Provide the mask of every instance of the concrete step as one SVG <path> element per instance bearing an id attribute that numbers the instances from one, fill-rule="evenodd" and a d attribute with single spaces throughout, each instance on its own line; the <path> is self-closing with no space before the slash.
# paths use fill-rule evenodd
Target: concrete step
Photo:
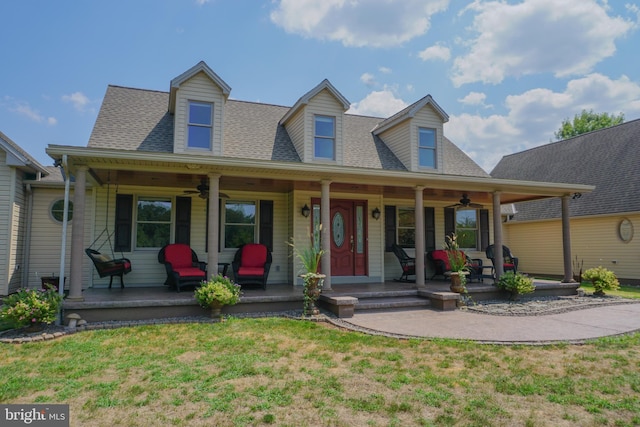
<path id="1" fill-rule="evenodd" d="M 416 296 L 400 296 L 398 297 L 384 297 L 364 298 L 360 298 L 357 305 L 355 306 L 355 310 L 358 311 L 380 309 L 392 309 L 412 307 L 430 307 L 430 300 Z"/>

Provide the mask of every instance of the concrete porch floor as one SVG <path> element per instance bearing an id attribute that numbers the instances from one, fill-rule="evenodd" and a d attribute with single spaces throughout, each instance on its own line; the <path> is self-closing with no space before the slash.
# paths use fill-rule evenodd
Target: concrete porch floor
<path id="1" fill-rule="evenodd" d="M 72 312 L 79 313 L 86 322 L 157 319 L 180 317 L 208 316 L 208 311 L 200 307 L 194 299 L 192 289 L 186 288 L 180 293 L 166 286 L 146 287 L 127 287 L 123 289 L 115 286 L 111 289 L 103 288 L 88 288 L 83 291 L 84 301 L 64 301 L 63 308 L 65 315 Z M 324 289 L 322 298 L 327 302 L 328 298 L 352 297 L 358 300 L 354 309 L 389 308 L 411 307 L 436 308 L 430 304 L 430 297 L 436 294 L 450 297 L 449 281 L 430 281 L 423 287 L 419 289 L 414 283 L 389 281 L 384 283 L 334 285 L 331 291 Z M 223 314 L 233 314 L 260 312 L 278 312 L 301 309 L 303 304 L 302 287 L 285 284 L 269 284 L 266 290 L 259 288 L 244 288 L 240 303 L 236 305 L 224 307 Z M 475 300 L 499 299 L 507 296 L 492 285 L 490 280 L 485 279 L 484 283 L 467 283 L 468 294 Z M 575 295 L 578 284 L 565 284 L 554 281 L 536 281 L 536 295 Z"/>

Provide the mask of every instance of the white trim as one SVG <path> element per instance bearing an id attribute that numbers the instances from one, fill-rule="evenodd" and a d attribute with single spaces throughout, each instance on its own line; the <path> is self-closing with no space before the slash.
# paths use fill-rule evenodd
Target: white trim
<path id="1" fill-rule="evenodd" d="M 347 111 L 350 107 L 350 103 L 326 78 L 323 81 L 300 98 L 287 112 L 279 122 L 279 124 L 283 125 L 292 117 L 297 113 L 299 109 L 308 104 L 311 99 L 323 90 L 327 90 L 342 104 L 343 112 Z"/>

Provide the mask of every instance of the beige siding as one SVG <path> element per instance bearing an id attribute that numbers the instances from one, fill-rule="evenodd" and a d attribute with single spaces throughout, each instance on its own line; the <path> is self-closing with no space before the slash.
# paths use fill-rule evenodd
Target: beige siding
<path id="1" fill-rule="evenodd" d="M 305 157 L 306 153 L 305 146 L 305 109 L 301 109 L 286 123 L 286 129 L 298 154 L 303 162 L 310 161 L 309 159 Z"/>
<path id="2" fill-rule="evenodd" d="M 327 116 L 332 116 L 336 118 L 336 140 L 335 153 L 336 157 L 335 162 L 339 165 L 343 164 L 343 154 L 342 125 L 344 117 L 342 106 L 327 89 L 325 89 L 309 100 L 307 107 L 307 119 L 309 124 L 308 141 L 307 145 L 310 153 L 310 159 L 313 159 L 314 133 L 314 116 L 318 115 Z"/>
<path id="3" fill-rule="evenodd" d="M 56 201 L 64 198 L 64 193 L 62 189 L 56 189 L 34 188 L 33 195 L 33 203 L 31 241 L 29 247 L 29 258 L 28 287 L 41 287 L 40 276 L 60 275 L 60 262 L 62 231 L 62 224 L 54 220 L 50 214 L 51 205 Z M 91 219 L 93 215 L 93 199 L 91 190 L 88 190 L 87 195 L 85 217 L 85 247 L 89 247 L 91 241 Z M 68 279 L 70 272 L 70 266 L 71 234 L 74 223 L 73 218 L 69 223 L 67 229 L 67 242 L 65 260 L 65 275 Z M 82 288 L 88 287 L 91 270 L 90 261 L 87 257 L 83 262 Z M 73 191 L 71 191 L 71 202 L 73 199 Z"/>
<path id="4" fill-rule="evenodd" d="M 372 195 L 371 196 L 363 195 L 360 197 L 354 198 L 358 200 L 366 200 L 368 205 L 366 212 L 367 217 L 368 235 L 368 278 L 363 280 L 376 281 L 381 281 L 384 274 L 384 223 L 383 216 L 377 221 L 371 217 L 371 211 L 376 207 L 383 211 L 382 201 L 380 196 Z M 311 231 L 311 218 L 305 218 L 299 214 L 302 208 L 306 204 L 312 209 L 311 198 L 320 198 L 320 193 L 316 192 L 296 191 L 294 192 L 292 209 L 294 213 L 293 218 L 293 232 L 292 236 L 296 244 L 305 245 L 309 240 L 309 235 Z M 301 280 L 298 276 L 302 270 L 302 264 L 294 258 L 291 273 L 290 281 L 298 285 L 302 284 Z M 331 192 L 331 199 L 354 199 L 352 194 L 344 194 Z"/>
<path id="5" fill-rule="evenodd" d="M 444 208 L 447 204 L 433 202 L 425 199 L 424 204 L 425 207 L 434 207 L 435 219 L 435 241 L 436 249 L 444 249 L 445 245 L 444 222 Z M 391 280 L 399 278 L 401 274 L 400 264 L 395 256 L 392 252 L 384 252 L 384 263 L 385 280 Z M 392 199 L 388 198 L 384 200 L 384 205 L 389 205 L 399 207 L 414 207 L 414 200 L 400 199 Z M 483 251 L 465 251 L 470 258 L 478 258 L 482 259 L 484 264 L 491 265 L 491 261 L 487 260 Z M 434 270 L 427 259 L 425 252 L 426 281 L 434 274 Z M 489 218 L 490 236 L 493 236 L 493 231 L 491 217 L 493 212 L 489 208 Z M 405 249 L 410 256 L 415 257 L 415 249 Z M 384 227 L 382 233 L 382 250 L 384 251 Z M 380 221 L 383 222 L 384 214 Z"/>
<path id="6" fill-rule="evenodd" d="M 411 168 L 412 155 L 411 154 L 411 132 L 410 121 L 406 121 L 382 133 L 380 137 L 402 163 L 409 169 Z"/>
<path id="7" fill-rule="evenodd" d="M 17 290 L 22 284 L 22 263 L 24 251 L 24 241 L 26 226 L 25 222 L 26 218 L 26 204 L 23 178 L 24 180 L 24 173 L 14 169 L 13 180 L 11 185 L 13 192 L 12 208 L 10 228 L 10 237 L 8 265 L 7 271 L 8 273 L 9 293 Z"/>
<path id="8" fill-rule="evenodd" d="M 6 295 L 8 292 L 9 273 L 8 275 L 8 261 L 10 250 L 9 242 L 10 238 L 11 199 L 11 188 L 9 184 L 12 179 L 12 170 L 6 164 L 6 153 L 0 149 L 0 295 Z"/>
<path id="9" fill-rule="evenodd" d="M 202 71 L 182 84 L 176 94 L 176 102 L 174 122 L 174 153 L 183 153 L 221 156 L 223 152 L 223 143 L 222 139 L 223 131 L 222 127 L 224 114 L 224 106 L 225 100 L 220 88 L 211 81 Z M 212 151 L 207 151 L 186 148 L 188 113 L 188 101 L 195 101 L 208 102 L 213 104 L 213 136 Z"/>
<path id="10" fill-rule="evenodd" d="M 585 269 L 601 265 L 613 271 L 621 278 L 640 280 L 640 214 L 625 216 L 616 215 L 588 218 L 572 218 L 570 223 L 572 254 L 574 259 L 583 260 Z M 505 242 L 515 255 L 519 257 L 520 270 L 540 274 L 563 275 L 562 240 L 561 220 L 557 220 L 522 223 L 512 222 L 504 224 L 504 229 L 508 231 L 508 238 Z M 618 236 L 618 224 L 625 217 L 631 220 L 636 233 L 630 243 L 624 243 Z"/>
<path id="11" fill-rule="evenodd" d="M 411 147 L 412 156 L 411 165 L 411 170 L 416 171 L 433 171 L 430 169 L 423 169 L 419 167 L 418 158 L 418 139 L 419 137 L 418 128 L 422 127 L 427 128 L 432 128 L 436 130 L 436 171 L 443 171 L 443 159 L 442 150 L 443 144 L 442 140 L 443 136 L 443 123 L 441 118 L 429 104 L 417 112 L 412 121 L 412 140 Z"/>
<path id="12" fill-rule="evenodd" d="M 230 196 L 230 200 L 247 201 L 255 201 L 257 207 L 260 200 L 274 200 L 273 261 L 268 280 L 269 283 L 282 283 L 288 280 L 287 274 L 289 261 L 287 241 L 288 237 L 288 195 L 279 193 L 264 193 L 224 191 Z M 157 286 L 163 284 L 166 278 L 166 272 L 163 266 L 158 263 L 157 256 L 159 248 L 149 249 L 135 249 L 135 234 L 131 252 L 116 253 L 117 257 L 123 256 L 130 259 L 132 263 L 132 272 L 125 277 L 126 286 Z M 192 198 L 191 215 L 191 234 L 190 245 L 197 254 L 200 260 L 206 261 L 207 257 L 206 249 L 206 201 L 196 196 Z M 109 219 L 106 218 L 106 189 L 99 189 L 96 201 L 96 222 L 92 235 L 97 237 L 108 223 L 109 232 L 113 232 L 114 223 L 115 193 L 113 188 L 110 197 Z M 183 192 L 178 192 L 174 189 L 126 186 L 120 186 L 117 191 L 121 194 L 134 194 L 134 204 L 138 197 L 168 197 L 175 201 L 175 196 L 182 196 Z M 219 255 L 219 261 L 231 263 L 237 249 L 226 249 L 222 248 Z M 93 285 L 100 287 L 108 284 L 109 278 L 101 279 L 93 272 Z M 110 253 L 109 242 L 101 249 L 106 253 Z M 96 246 L 103 244 L 107 241 L 103 238 L 96 242 Z M 172 242 L 174 231 L 172 226 Z M 259 223 L 259 217 L 255 220 Z"/>
<path id="13" fill-rule="evenodd" d="M 443 169 L 443 156 L 442 152 L 443 142 L 443 123 L 441 118 L 431 106 L 427 105 L 415 114 L 413 118 L 405 121 L 383 132 L 380 137 L 398 158 L 409 170 L 427 172 L 441 172 Z M 436 129 L 436 170 L 420 168 L 418 164 L 418 143 L 419 133 L 417 129 L 421 127 Z"/>

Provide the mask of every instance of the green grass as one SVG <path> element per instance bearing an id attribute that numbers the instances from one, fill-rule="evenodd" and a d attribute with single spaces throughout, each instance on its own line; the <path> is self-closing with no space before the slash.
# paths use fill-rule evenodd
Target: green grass
<path id="1" fill-rule="evenodd" d="M 47 342 L 0 346 L 0 403 L 69 403 L 72 425 L 95 426 L 215 425 L 220 426 L 272 425 L 287 426 L 395 426 L 446 425 L 493 426 L 592 425 L 631 426 L 640 424 L 640 334 L 599 339 L 585 345 L 523 346 L 492 346 L 452 340 L 399 340 L 344 331 L 319 323 L 273 318 L 256 319 L 232 319 L 216 324 L 159 325 L 84 332 Z"/>
<path id="2" fill-rule="evenodd" d="M 620 285 L 619 289 L 614 291 L 612 290 L 606 290 L 604 295 L 617 296 L 627 298 L 631 298 L 640 299 L 640 286 Z M 580 288 L 584 289 L 588 293 L 593 293 L 594 289 L 592 285 L 587 282 L 582 282 Z"/>

